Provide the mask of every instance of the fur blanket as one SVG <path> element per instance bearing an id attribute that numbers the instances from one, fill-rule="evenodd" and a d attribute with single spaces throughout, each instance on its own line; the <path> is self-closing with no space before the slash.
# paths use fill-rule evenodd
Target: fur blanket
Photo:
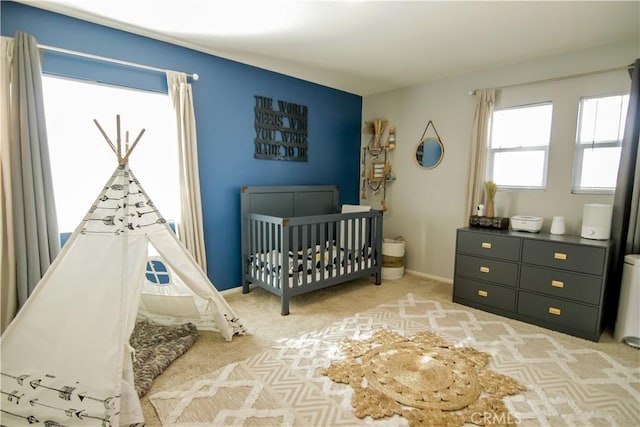
<path id="1" fill-rule="evenodd" d="M 130 340 L 131 345 L 135 351 L 135 356 L 133 362 L 133 367 L 136 391 L 139 397 L 145 396 L 151 386 L 153 379 L 160 374 L 176 359 L 186 352 L 195 342 L 197 335 L 197 330 L 194 324 L 189 323 L 177 326 L 164 326 L 146 320 L 142 320 L 137 322 Z"/>

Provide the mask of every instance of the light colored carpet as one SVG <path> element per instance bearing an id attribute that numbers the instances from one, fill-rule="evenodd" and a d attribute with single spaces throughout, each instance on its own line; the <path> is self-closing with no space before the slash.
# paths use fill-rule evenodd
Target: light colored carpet
<path id="1" fill-rule="evenodd" d="M 201 333 L 195 345 L 156 379 L 148 395 L 142 401 L 148 427 L 162 425 L 148 398 L 161 393 L 180 392 L 202 381 L 219 384 L 229 381 L 242 381 L 256 410 L 278 408 L 282 413 L 259 413 L 262 426 L 268 418 L 277 425 L 354 425 L 362 422 L 352 415 L 350 387 L 334 383 L 317 372 L 337 357 L 336 342 L 347 337 L 364 338 L 374 330 L 383 327 L 409 334 L 429 329 L 461 345 L 472 346 L 491 355 L 491 368 L 516 379 L 529 388 L 524 394 L 507 398 L 510 412 L 516 414 L 522 425 L 638 425 L 640 420 L 637 407 L 640 394 L 640 352 L 627 346 L 613 342 L 609 332 L 597 344 L 451 303 L 451 285 L 406 274 L 401 280 L 387 281 L 377 288 L 364 279 L 292 299 L 290 316 L 279 316 L 279 299 L 257 288 L 247 295 L 233 294 L 225 296 L 252 334 L 227 343 L 213 333 Z M 399 419 L 374 423 L 381 425 L 398 425 Z M 219 402 L 237 401 L 237 396 L 230 394 Z"/>

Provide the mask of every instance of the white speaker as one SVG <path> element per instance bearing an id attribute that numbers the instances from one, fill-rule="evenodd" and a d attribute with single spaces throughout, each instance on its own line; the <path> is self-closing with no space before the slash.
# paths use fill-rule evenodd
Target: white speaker
<path id="1" fill-rule="evenodd" d="M 612 206 L 607 204 L 585 204 L 583 211 L 583 219 L 581 233 L 581 237 L 596 240 L 606 240 L 610 238 L 612 211 Z"/>

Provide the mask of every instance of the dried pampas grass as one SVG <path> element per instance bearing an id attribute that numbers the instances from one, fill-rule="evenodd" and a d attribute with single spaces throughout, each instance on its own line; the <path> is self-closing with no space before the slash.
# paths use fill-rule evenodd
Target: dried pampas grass
<path id="1" fill-rule="evenodd" d="M 492 181 L 490 180 L 485 182 L 484 187 L 485 185 L 485 191 L 487 198 L 487 200 L 492 201 L 494 200 L 495 195 L 497 191 L 497 185 Z"/>
<path id="2" fill-rule="evenodd" d="M 363 133 L 372 135 L 380 137 L 388 125 L 388 119 L 376 119 L 374 120 L 365 122 L 363 129 Z"/>

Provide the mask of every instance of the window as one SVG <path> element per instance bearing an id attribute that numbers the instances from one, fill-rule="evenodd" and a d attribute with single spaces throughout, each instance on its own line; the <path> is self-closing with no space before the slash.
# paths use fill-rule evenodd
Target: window
<path id="1" fill-rule="evenodd" d="M 131 168 L 166 220 L 174 220 L 178 218 L 179 198 L 177 151 L 175 121 L 168 95 L 44 75 L 43 89 L 53 184 L 60 232 L 71 232 L 76 228 L 117 166 L 117 158 L 92 120 L 97 120 L 111 140 L 116 144 L 116 115 L 120 115 L 122 144 L 124 144 L 127 130 L 131 144 L 144 127 L 145 131 L 129 160 Z"/>
<path id="2" fill-rule="evenodd" d="M 546 188 L 547 171 L 552 115 L 552 103 L 547 103 L 501 109 L 494 111 L 492 118 L 488 158 L 487 179 L 492 180 L 501 188 L 542 189 Z"/>
<path id="3" fill-rule="evenodd" d="M 162 259 L 158 257 L 152 257 L 147 260 L 145 275 L 146 278 L 149 283 L 160 286 L 167 285 L 171 284 L 171 273 Z"/>
<path id="4" fill-rule="evenodd" d="M 615 190 L 627 110 L 629 99 L 629 95 L 617 95 L 613 96 L 584 98 L 580 100 L 576 139 L 573 182 L 573 193 L 611 193 Z"/>

